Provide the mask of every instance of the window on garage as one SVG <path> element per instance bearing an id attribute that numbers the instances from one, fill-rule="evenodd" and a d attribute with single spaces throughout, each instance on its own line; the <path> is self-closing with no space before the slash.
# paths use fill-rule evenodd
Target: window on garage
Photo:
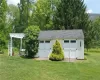
<path id="1" fill-rule="evenodd" d="M 40 41 L 40 43 L 44 43 L 44 41 Z"/>
<path id="2" fill-rule="evenodd" d="M 45 42 L 45 48 L 46 50 L 50 50 L 51 46 L 50 41 L 48 40 L 46 41 Z"/>
<path id="3" fill-rule="evenodd" d="M 80 42 L 80 48 L 81 46 L 81 40 Z"/>
<path id="4" fill-rule="evenodd" d="M 69 43 L 69 40 L 64 40 L 64 43 Z"/>
<path id="5" fill-rule="evenodd" d="M 44 49 L 44 41 L 39 41 L 39 49 Z"/>
<path id="6" fill-rule="evenodd" d="M 76 43 L 76 40 L 71 40 L 70 42 L 72 43 Z"/>
<path id="7" fill-rule="evenodd" d="M 45 43 L 50 43 L 50 41 L 45 41 Z"/>
<path id="8" fill-rule="evenodd" d="M 72 48 L 76 49 L 77 47 L 76 40 L 70 40 L 70 48 Z"/>
<path id="9" fill-rule="evenodd" d="M 69 44 L 69 40 L 64 40 L 63 48 L 69 48 L 71 46 Z"/>

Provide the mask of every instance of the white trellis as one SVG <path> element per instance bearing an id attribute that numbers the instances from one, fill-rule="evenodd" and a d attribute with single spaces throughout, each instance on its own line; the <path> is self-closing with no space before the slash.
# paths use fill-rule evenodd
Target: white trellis
<path id="1" fill-rule="evenodd" d="M 20 51 L 22 48 L 22 40 L 25 36 L 25 34 L 23 33 L 10 33 L 10 41 L 8 45 L 8 55 L 11 56 L 12 56 L 12 46 L 13 48 L 12 43 L 12 38 L 19 38 L 20 40 Z"/>

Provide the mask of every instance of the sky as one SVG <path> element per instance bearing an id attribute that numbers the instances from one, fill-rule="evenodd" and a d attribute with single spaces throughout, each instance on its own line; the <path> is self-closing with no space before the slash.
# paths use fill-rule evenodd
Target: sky
<path id="1" fill-rule="evenodd" d="M 84 0 L 85 5 L 86 3 L 87 9 L 87 13 L 99 13 L 100 15 L 100 0 Z M 21 1 L 19 0 L 7 0 L 8 4 L 12 4 L 16 5 Z"/>

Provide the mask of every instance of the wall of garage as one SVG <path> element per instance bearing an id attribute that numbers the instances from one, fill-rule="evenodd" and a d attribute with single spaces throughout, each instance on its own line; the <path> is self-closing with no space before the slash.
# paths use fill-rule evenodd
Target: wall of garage
<path id="1" fill-rule="evenodd" d="M 60 44 L 61 43 L 63 51 L 64 51 L 64 54 L 65 58 L 71 58 L 84 59 L 84 40 L 80 39 L 65 39 L 63 40 L 59 40 Z M 40 41 L 39 46 L 38 54 L 36 55 L 39 57 L 49 57 L 49 56 L 52 51 L 53 45 L 54 44 L 56 40 L 48 40 L 44 41 Z"/>

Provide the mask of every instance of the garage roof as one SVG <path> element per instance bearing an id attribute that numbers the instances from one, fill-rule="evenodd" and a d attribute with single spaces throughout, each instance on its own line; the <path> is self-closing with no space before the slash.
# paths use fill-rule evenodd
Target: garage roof
<path id="1" fill-rule="evenodd" d="M 84 35 L 82 30 L 80 29 L 78 30 L 52 30 L 44 31 L 40 31 L 39 35 L 38 40 L 46 40 L 59 39 L 84 39 Z"/>

